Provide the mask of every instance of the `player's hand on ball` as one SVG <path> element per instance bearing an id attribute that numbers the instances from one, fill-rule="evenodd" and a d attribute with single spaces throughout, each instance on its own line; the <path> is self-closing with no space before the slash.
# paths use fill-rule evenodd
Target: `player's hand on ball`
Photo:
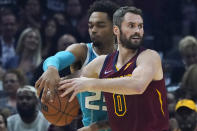
<path id="1" fill-rule="evenodd" d="M 57 88 L 60 80 L 60 77 L 58 72 L 55 68 L 51 66 L 52 67 L 48 67 L 48 68 L 36 82 L 35 85 L 36 90 L 37 88 L 37 92 L 38 96 L 40 96 L 42 91 L 42 95 L 41 100 L 43 103 L 44 99 L 46 101 L 50 100 L 50 102 L 53 102 L 54 97 L 54 93 L 56 86 Z"/>
<path id="2" fill-rule="evenodd" d="M 65 97 L 68 94 L 72 92 L 72 96 L 70 97 L 69 102 L 73 100 L 76 95 L 80 92 L 88 91 L 89 87 L 88 79 L 89 80 L 94 78 L 79 77 L 81 78 L 68 79 L 61 81 L 60 81 L 58 90 L 63 90 L 64 92 L 61 96 L 61 97 Z"/>

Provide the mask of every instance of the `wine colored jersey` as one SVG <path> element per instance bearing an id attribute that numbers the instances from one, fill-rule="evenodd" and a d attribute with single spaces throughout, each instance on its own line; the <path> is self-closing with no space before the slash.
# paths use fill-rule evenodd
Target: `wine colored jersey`
<path id="1" fill-rule="evenodd" d="M 156 81 L 152 81 L 148 86 L 143 94 L 137 95 L 125 95 L 109 93 L 104 93 L 106 102 L 107 104 L 107 108 L 110 125 L 112 129 L 112 131 L 167 131 L 169 127 L 168 123 L 169 117 L 167 107 L 167 101 L 165 84 L 164 79 Z M 119 52 L 117 51 L 107 56 L 100 74 L 100 78 L 107 78 L 112 79 L 110 78 L 124 77 L 129 76 L 127 77 L 132 77 L 132 73 L 133 71 L 136 67 L 136 60 L 138 56 L 144 49 L 140 47 L 137 54 L 126 63 L 122 68 L 118 70 L 115 65 L 118 57 Z"/>

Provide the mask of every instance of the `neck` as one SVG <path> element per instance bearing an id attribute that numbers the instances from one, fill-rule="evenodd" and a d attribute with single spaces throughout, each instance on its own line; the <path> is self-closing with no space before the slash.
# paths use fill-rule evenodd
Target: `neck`
<path id="1" fill-rule="evenodd" d="M 126 49 L 128 48 L 122 47 L 123 46 L 119 44 L 118 47 L 119 45 L 119 53 L 117 62 L 117 66 L 121 67 L 122 66 L 126 64 L 129 60 L 135 56 L 138 50 Z"/>
<path id="2" fill-rule="evenodd" d="M 24 50 L 21 57 L 23 58 L 21 59 L 33 59 L 34 54 L 33 51 L 28 50 Z"/>

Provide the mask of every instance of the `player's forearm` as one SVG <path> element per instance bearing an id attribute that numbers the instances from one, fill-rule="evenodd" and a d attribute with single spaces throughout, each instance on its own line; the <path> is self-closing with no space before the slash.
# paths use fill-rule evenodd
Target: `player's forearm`
<path id="1" fill-rule="evenodd" d="M 142 94 L 144 91 L 146 86 L 142 84 L 138 84 L 141 83 L 137 80 L 135 80 L 130 77 L 126 77 L 122 78 L 106 79 L 96 79 L 96 82 L 95 79 L 91 79 L 87 82 L 88 84 L 88 91 L 100 91 L 112 93 L 122 94 L 129 95 L 138 94 Z"/>
<path id="2" fill-rule="evenodd" d="M 48 57 L 44 62 L 43 65 L 43 70 L 45 71 L 47 70 L 49 66 L 53 66 L 54 67 L 59 71 L 69 66 L 73 63 L 74 63 L 75 59 L 75 57 L 71 52 L 67 51 L 61 51 L 57 53 L 53 56 Z"/>
<path id="3" fill-rule="evenodd" d="M 80 77 L 82 70 L 78 70 L 73 73 L 62 78 L 62 80 L 69 79 L 76 78 Z"/>
<path id="4" fill-rule="evenodd" d="M 110 127 L 109 125 L 109 121 L 105 120 L 101 121 L 99 121 L 91 124 L 90 127 L 92 130 L 96 131 L 100 130 L 109 129 Z"/>

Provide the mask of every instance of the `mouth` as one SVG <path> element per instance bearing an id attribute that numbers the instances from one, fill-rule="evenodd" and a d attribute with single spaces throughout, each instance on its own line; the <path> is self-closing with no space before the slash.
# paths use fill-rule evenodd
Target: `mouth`
<path id="1" fill-rule="evenodd" d="M 141 39 L 141 37 L 136 35 L 131 37 L 133 39 Z"/>
<path id="2" fill-rule="evenodd" d="M 140 41 L 142 39 L 139 37 L 132 37 L 131 40 L 136 41 Z"/>

